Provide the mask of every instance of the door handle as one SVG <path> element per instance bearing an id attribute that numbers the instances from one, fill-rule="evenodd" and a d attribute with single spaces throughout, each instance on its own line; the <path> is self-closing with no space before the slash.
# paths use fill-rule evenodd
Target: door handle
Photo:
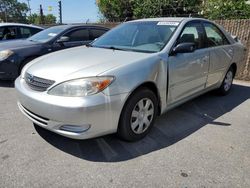
<path id="1" fill-rule="evenodd" d="M 233 56 L 233 51 L 234 50 L 230 49 L 229 48 L 228 53 L 230 56 Z"/>
<path id="2" fill-rule="evenodd" d="M 207 62 L 209 60 L 209 56 L 206 56 L 202 58 L 202 62 Z"/>

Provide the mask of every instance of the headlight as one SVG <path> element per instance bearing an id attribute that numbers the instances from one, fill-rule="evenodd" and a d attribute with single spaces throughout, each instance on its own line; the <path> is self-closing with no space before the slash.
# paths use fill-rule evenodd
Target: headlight
<path id="1" fill-rule="evenodd" d="M 110 76 L 107 76 L 103 77 L 94 77 L 79 79 L 69 81 L 61 83 L 62 84 L 57 85 L 51 89 L 49 90 L 48 94 L 53 95 L 59 96 L 74 97 L 79 97 L 92 95 L 100 92 L 110 85 L 114 79 L 114 77 Z"/>
<path id="2" fill-rule="evenodd" d="M 2 50 L 4 51 L 0 51 L 0 61 L 2 61 L 6 59 L 11 56 L 14 52 L 10 50 Z"/>

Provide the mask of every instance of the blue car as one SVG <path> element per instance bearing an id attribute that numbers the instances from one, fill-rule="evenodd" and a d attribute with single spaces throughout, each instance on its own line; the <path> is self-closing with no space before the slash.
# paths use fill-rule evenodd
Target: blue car
<path id="1" fill-rule="evenodd" d="M 22 69 L 27 63 L 36 58 L 43 55 L 60 50 L 64 49 L 88 44 L 92 41 L 100 36 L 105 33 L 109 29 L 103 27 L 90 25 L 61 25 L 48 28 L 26 39 L 22 40 L 17 40 L 6 42 L 0 43 L 0 80 L 12 80 L 16 78 L 20 74 Z"/>

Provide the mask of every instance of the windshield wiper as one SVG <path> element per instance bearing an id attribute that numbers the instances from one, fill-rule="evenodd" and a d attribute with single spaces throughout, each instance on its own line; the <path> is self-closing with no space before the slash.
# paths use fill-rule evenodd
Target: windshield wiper
<path id="1" fill-rule="evenodd" d="M 87 47 L 90 47 L 101 48 L 114 50 L 127 51 L 137 52 L 146 53 L 154 53 L 157 51 L 149 51 L 145 50 L 133 49 L 120 48 L 113 46 L 97 46 L 90 44 L 86 44 Z"/>
<path id="2" fill-rule="evenodd" d="M 100 46 L 100 48 L 102 48 L 114 50 L 127 51 L 131 51 L 128 49 L 120 48 L 113 46 Z"/>
<path id="3" fill-rule="evenodd" d="M 129 50 L 121 48 L 113 47 L 115 46 L 98 46 L 90 44 L 88 44 L 85 46 L 90 47 L 101 48 L 115 50 L 128 51 L 129 51 Z"/>

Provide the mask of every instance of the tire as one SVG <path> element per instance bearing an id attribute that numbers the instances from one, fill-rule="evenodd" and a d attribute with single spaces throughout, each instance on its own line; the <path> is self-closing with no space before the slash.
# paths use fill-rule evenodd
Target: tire
<path id="1" fill-rule="evenodd" d="M 158 105 L 158 101 L 156 95 L 150 90 L 146 88 L 142 88 L 138 90 L 127 100 L 127 101 L 122 111 L 122 112 L 119 123 L 118 130 L 118 136 L 124 140 L 132 142 L 132 141 L 136 141 L 141 139 L 146 136 L 154 124 L 157 113 Z"/>
<path id="2" fill-rule="evenodd" d="M 234 78 L 235 72 L 233 68 L 231 66 L 230 68 L 226 74 L 224 79 L 220 87 L 217 91 L 218 94 L 224 96 L 228 94 L 229 94 L 230 91 L 232 87 L 232 83 Z"/>

